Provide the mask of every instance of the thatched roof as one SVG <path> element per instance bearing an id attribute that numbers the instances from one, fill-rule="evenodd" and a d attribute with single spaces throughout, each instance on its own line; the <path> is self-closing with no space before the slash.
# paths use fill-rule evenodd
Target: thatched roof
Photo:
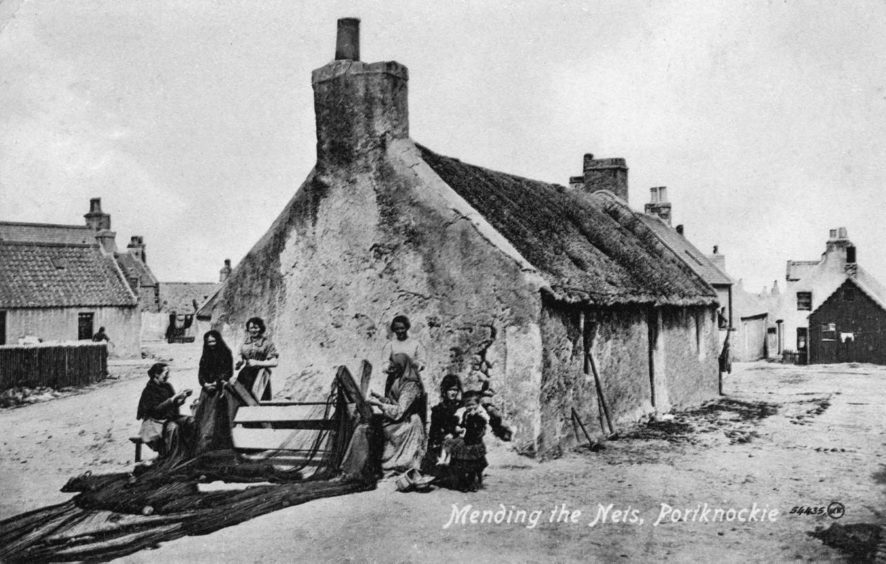
<path id="1" fill-rule="evenodd" d="M 607 192 L 588 194 L 463 163 L 456 159 L 445 157 L 419 146 L 423 159 L 446 183 L 470 204 L 534 266 L 548 282 L 554 297 L 560 300 L 605 305 L 621 304 L 706 305 L 716 302 L 716 292 L 665 245 L 622 200 Z"/>

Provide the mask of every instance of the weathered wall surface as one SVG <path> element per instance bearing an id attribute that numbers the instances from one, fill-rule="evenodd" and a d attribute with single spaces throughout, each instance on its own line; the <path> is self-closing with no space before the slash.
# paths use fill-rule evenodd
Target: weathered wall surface
<path id="1" fill-rule="evenodd" d="M 384 379 L 379 370 L 383 345 L 390 337 L 388 327 L 393 316 L 404 313 L 413 321 L 410 335 L 424 342 L 429 356 L 423 378 L 433 404 L 438 401 L 437 386 L 444 373 L 457 373 L 470 385 L 482 371 L 487 372 L 507 418 L 517 427 L 517 441 L 536 436 L 541 344 L 537 323 L 540 309 L 539 283 L 526 266 L 493 243 L 494 232 L 424 164 L 411 141 L 394 142 L 385 153 L 373 156 L 371 152 L 356 162 L 326 170 L 319 164 L 269 231 L 233 272 L 213 314 L 214 325 L 223 326 L 232 347 L 240 346 L 245 319 L 254 315 L 264 317 L 282 357 L 272 379 L 276 397 L 316 398 L 327 392 L 336 366 L 345 364 L 354 372 L 364 357 L 375 365 L 372 387 L 381 392 Z"/>
<path id="2" fill-rule="evenodd" d="M 716 396 L 718 392 L 718 331 L 716 321 L 716 307 L 673 308 L 666 307 L 660 309 L 661 321 L 661 345 L 665 351 L 665 359 L 663 370 L 667 392 L 667 406 L 656 397 L 656 409 L 665 410 L 670 407 L 679 408 L 699 403 Z"/>
<path id="3" fill-rule="evenodd" d="M 78 336 L 78 313 L 94 313 L 93 332 L 104 326 L 113 344 L 109 348 L 110 357 L 132 358 L 140 356 L 140 315 L 136 307 L 123 308 L 107 307 L 82 307 L 71 308 L 9 309 L 6 316 L 6 334 L 8 343 L 16 343 L 18 338 L 27 335 L 34 335 L 46 342 L 61 342 L 76 341 Z"/>
<path id="4" fill-rule="evenodd" d="M 572 420 L 571 411 L 575 409 L 590 434 L 597 437 L 602 434 L 596 387 L 592 372 L 585 373 L 580 309 L 546 300 L 542 317 L 541 332 L 544 346 L 541 391 L 541 432 L 539 440 L 539 451 L 542 456 L 555 456 L 562 448 L 585 440 L 581 431 Z M 632 422 L 652 411 L 649 371 L 649 355 L 648 330 L 645 310 L 638 307 L 619 307 L 585 312 L 585 322 L 590 324 L 590 352 L 595 363 L 606 403 L 614 426 L 618 428 L 619 423 Z"/>

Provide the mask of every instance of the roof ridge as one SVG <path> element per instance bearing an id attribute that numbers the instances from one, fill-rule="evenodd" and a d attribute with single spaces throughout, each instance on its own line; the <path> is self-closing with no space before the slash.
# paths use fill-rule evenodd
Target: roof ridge
<path id="1" fill-rule="evenodd" d="M 28 222 L 0 221 L 0 225 L 20 226 L 37 227 L 62 228 L 73 229 L 91 230 L 90 227 L 83 225 L 59 224 L 48 223 Z"/>
<path id="2" fill-rule="evenodd" d="M 13 246 L 28 246 L 51 247 L 91 248 L 97 248 L 100 246 L 97 242 L 93 244 L 89 243 L 74 243 L 52 242 L 22 241 L 0 239 L 0 245 Z"/>

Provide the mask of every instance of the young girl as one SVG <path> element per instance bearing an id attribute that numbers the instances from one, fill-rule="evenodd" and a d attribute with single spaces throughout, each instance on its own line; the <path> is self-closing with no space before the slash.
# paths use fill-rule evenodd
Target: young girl
<path id="1" fill-rule="evenodd" d="M 445 465 L 448 461 L 448 453 L 444 448 L 444 442 L 456 436 L 457 432 L 458 420 L 454 415 L 461 406 L 462 383 L 457 375 L 447 374 L 442 380 L 440 386 L 440 393 L 441 401 L 432 408 L 427 453 L 423 467 L 425 473 L 441 475 L 436 469 L 436 465 Z"/>
<path id="2" fill-rule="evenodd" d="M 489 416 L 481 404 L 481 393 L 476 391 L 469 391 L 464 393 L 461 407 L 455 413 L 455 418 L 459 421 L 457 431 L 461 436 L 448 441 L 444 442 L 444 449 L 448 449 L 450 458 L 449 465 L 455 487 L 463 491 L 477 491 L 482 485 L 482 474 L 487 465 L 486 456 L 486 448 L 483 440 L 489 420 Z"/>

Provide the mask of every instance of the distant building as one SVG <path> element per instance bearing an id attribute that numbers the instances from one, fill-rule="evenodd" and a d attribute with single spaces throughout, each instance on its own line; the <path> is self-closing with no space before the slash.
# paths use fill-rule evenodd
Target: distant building
<path id="1" fill-rule="evenodd" d="M 126 252 L 118 250 L 116 243 L 116 233 L 111 230 L 111 216 L 101 210 L 101 198 L 91 198 L 88 213 L 84 214 L 85 225 L 66 225 L 16 222 L 0 222 L 0 241 L 8 241 L 40 243 L 100 245 L 105 253 L 115 259 L 125 279 L 138 299 L 139 311 L 155 312 L 159 311 L 159 282 L 147 265 L 144 240 L 142 236 L 132 236 Z"/>
<path id="2" fill-rule="evenodd" d="M 850 240 L 845 227 L 831 229 L 825 250 L 819 261 L 788 261 L 786 271 L 787 286 L 777 309 L 780 329 L 779 340 L 784 350 L 793 350 L 798 353 L 799 361 L 819 363 L 853 361 L 886 364 L 886 313 L 883 308 L 886 303 L 886 289 L 857 263 L 857 250 Z"/>
<path id="3" fill-rule="evenodd" d="M 733 326 L 732 319 L 732 291 L 733 281 L 717 263 L 697 249 L 686 237 L 683 225 L 671 227 L 671 218 L 672 206 L 667 197 L 667 186 L 650 187 L 650 202 L 644 205 L 645 214 L 639 217 L 653 231 L 660 241 L 678 255 L 689 268 L 709 284 L 716 291 L 720 308 L 719 315 L 719 328 L 724 331 Z M 725 257 L 717 255 L 722 258 L 725 265 Z"/>
<path id="4" fill-rule="evenodd" d="M 23 242 L 2 240 L 0 246 L 0 344 L 16 344 L 20 338 L 36 337 L 43 341 L 60 341 L 90 340 L 100 327 L 104 327 L 112 342 L 109 352 L 115 356 L 130 357 L 140 355 L 138 301 L 113 256 L 96 244 L 53 242 Z"/>

